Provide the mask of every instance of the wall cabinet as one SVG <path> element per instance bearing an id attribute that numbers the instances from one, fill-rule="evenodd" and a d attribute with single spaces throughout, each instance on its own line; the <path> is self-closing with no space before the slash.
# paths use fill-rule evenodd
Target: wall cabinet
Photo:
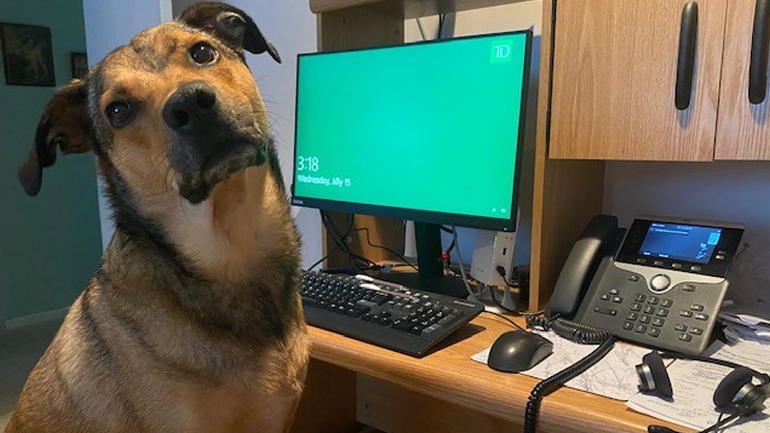
<path id="1" fill-rule="evenodd" d="M 762 103 L 754 104 L 749 102 L 750 60 L 753 55 L 758 55 L 767 69 L 767 35 L 770 18 L 770 0 L 729 0 L 727 12 L 718 121 L 717 128 L 715 159 L 738 160 L 770 160 L 770 101 L 770 91 Z M 761 69 L 763 65 L 759 64 L 758 78 L 766 89 L 767 83 L 766 71 L 763 77 Z M 765 39 L 752 40 L 755 29 L 761 31 L 764 27 Z"/>
<path id="2" fill-rule="evenodd" d="M 768 103 L 751 104 L 748 97 L 749 65 L 752 52 L 752 33 L 757 9 L 765 16 L 770 11 L 767 0 L 646 0 L 571 0 L 557 2 L 554 25 L 554 44 L 549 157 L 563 159 L 589 159 L 703 161 L 718 159 L 770 159 L 770 133 L 767 126 Z M 683 109 L 675 104 L 678 87 L 689 84 L 691 91 Z M 687 40 L 693 40 L 694 56 L 687 58 Z M 692 71 L 692 79 L 683 79 L 689 63 Z M 759 54 L 764 47 L 758 45 L 755 49 Z"/>

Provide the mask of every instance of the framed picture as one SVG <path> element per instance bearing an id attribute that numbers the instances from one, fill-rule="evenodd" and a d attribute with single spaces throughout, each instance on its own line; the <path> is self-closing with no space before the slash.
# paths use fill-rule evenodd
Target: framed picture
<path id="1" fill-rule="evenodd" d="M 88 64 L 87 57 L 86 53 L 78 52 L 71 52 L 71 58 L 72 78 L 76 78 L 81 79 L 85 77 L 88 72 Z"/>
<path id="2" fill-rule="evenodd" d="M 56 86 L 55 78 L 50 28 L 46 27 L 6 23 L 0 23 L 0 36 L 2 40 L 2 46 L 6 85 L 14 85 Z"/>

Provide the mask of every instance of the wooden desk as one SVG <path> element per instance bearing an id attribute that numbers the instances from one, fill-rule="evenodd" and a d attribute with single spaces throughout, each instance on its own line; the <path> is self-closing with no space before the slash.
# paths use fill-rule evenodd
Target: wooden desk
<path id="1" fill-rule="evenodd" d="M 540 380 L 523 375 L 500 373 L 470 359 L 472 355 L 489 347 L 500 334 L 511 329 L 511 325 L 495 316 L 484 313 L 453 336 L 451 344 L 421 359 L 417 359 L 310 326 L 310 335 L 313 343 L 312 360 L 305 397 L 301 405 L 294 431 L 303 433 L 318 432 L 346 433 L 361 430 L 358 422 L 392 433 L 521 432 L 526 404 L 530 391 Z M 645 432 L 649 424 L 668 425 L 682 432 L 687 430 L 629 410 L 622 402 L 563 387 L 542 401 L 537 432 L 568 433 L 594 433 Z"/>

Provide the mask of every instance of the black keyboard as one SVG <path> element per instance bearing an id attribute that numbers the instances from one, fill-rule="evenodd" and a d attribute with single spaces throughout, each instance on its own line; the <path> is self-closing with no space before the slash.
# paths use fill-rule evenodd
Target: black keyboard
<path id="1" fill-rule="evenodd" d="M 306 320 L 308 324 L 339 333 L 363 341 L 417 357 L 423 356 L 438 343 L 454 331 L 463 326 L 483 311 L 483 305 L 473 302 L 425 291 L 412 289 L 391 283 L 387 283 L 364 276 L 332 275 L 315 272 L 306 272 L 303 277 L 301 292 Z"/>

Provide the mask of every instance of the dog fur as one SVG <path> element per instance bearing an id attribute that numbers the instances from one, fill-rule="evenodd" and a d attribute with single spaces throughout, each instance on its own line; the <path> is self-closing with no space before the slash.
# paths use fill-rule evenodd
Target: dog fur
<path id="1" fill-rule="evenodd" d="M 301 394 L 308 361 L 308 344 L 299 293 L 299 239 L 293 223 L 275 149 L 268 132 L 266 110 L 244 58 L 243 49 L 281 59 L 248 16 L 236 8 L 217 3 L 201 3 L 186 11 L 177 21 L 165 23 L 137 35 L 130 44 L 113 51 L 83 79 L 59 89 L 45 108 L 30 155 L 18 171 L 21 183 L 31 196 L 41 188 L 42 169 L 55 163 L 57 148 L 63 153 L 94 151 L 112 208 L 116 230 L 96 272 L 79 298 L 74 302 L 59 332 L 29 377 L 6 433 L 159 432 L 199 433 L 287 432 Z"/>

